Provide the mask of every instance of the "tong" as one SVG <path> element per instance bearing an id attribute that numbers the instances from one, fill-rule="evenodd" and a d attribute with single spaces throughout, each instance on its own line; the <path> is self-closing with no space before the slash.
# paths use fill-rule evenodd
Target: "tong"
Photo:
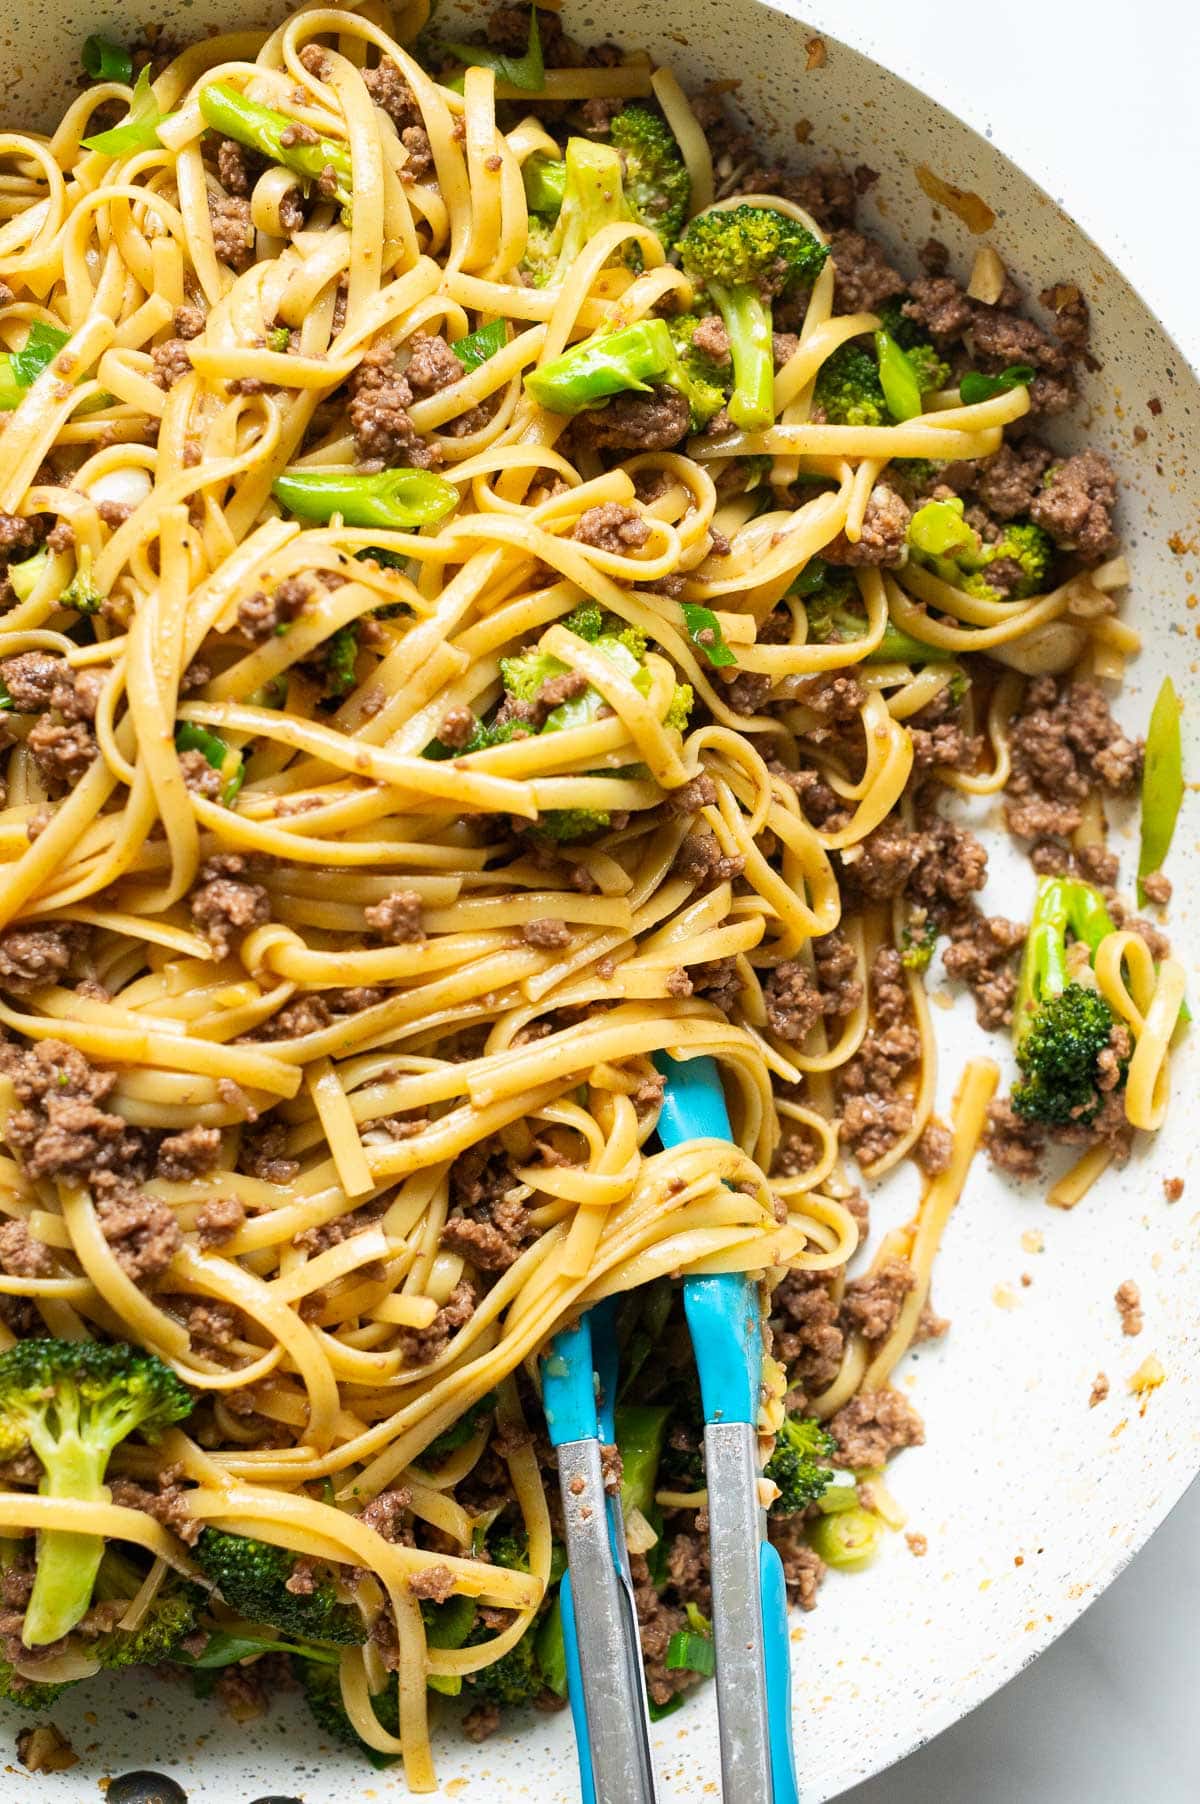
<path id="1" fill-rule="evenodd" d="M 685 1315 L 697 1363 L 703 1409 L 722 1789 L 725 1804 L 799 1804 L 792 1748 L 786 1591 L 781 1561 L 765 1537 L 765 1515 L 759 1500 L 756 1418 L 763 1356 L 756 1282 L 737 1273 L 684 1279 Z M 558 1452 L 568 1563 L 561 1594 L 569 1692 L 577 1742 L 584 1804 L 657 1804 L 640 1642 L 620 1501 L 604 1492 L 600 1446 L 613 1441 L 618 1369 L 614 1299 L 588 1311 L 578 1325 L 557 1335 L 542 1363 L 543 1401 L 551 1441 Z M 717 1068 L 708 1056 L 679 1061 L 660 1054 L 655 1062 L 667 1081 L 657 1130 L 664 1149 L 699 1138 L 733 1138 Z"/>

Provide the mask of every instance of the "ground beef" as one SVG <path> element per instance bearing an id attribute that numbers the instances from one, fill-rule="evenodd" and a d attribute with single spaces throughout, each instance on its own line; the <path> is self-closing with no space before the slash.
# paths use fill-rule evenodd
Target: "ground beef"
<path id="1" fill-rule="evenodd" d="M 889 262 L 883 246 L 875 239 L 853 230 L 839 230 L 832 235 L 831 248 L 835 271 L 835 312 L 842 314 L 877 311 L 884 302 L 901 293 L 905 287 L 904 279 Z"/>
<path id="2" fill-rule="evenodd" d="M 831 1384 L 840 1370 L 844 1349 L 844 1334 L 838 1320 L 838 1312 L 823 1274 L 791 1270 L 773 1291 L 770 1305 L 775 1354 L 785 1366 L 790 1387 L 808 1397 L 817 1397 Z"/>
<path id="3" fill-rule="evenodd" d="M 940 1124 L 932 1121 L 924 1129 L 914 1149 L 916 1160 L 927 1176 L 935 1176 L 946 1170 L 951 1162 L 953 1150 L 953 1137 L 951 1131 Z"/>
<path id="4" fill-rule="evenodd" d="M 731 710 L 742 715 L 756 714 L 764 705 L 771 694 L 772 680 L 768 674 L 742 671 L 730 677 L 724 670 L 721 677 L 725 683 L 724 698 Z"/>
<path id="5" fill-rule="evenodd" d="M 852 544 L 842 532 L 823 548 L 821 555 L 829 563 L 842 566 L 895 566 L 904 561 L 911 510 L 901 495 L 884 483 L 878 483 L 873 490 L 867 504 L 859 540 Z"/>
<path id="6" fill-rule="evenodd" d="M 671 449 L 686 436 L 689 426 L 689 408 L 685 397 L 673 388 L 660 386 L 649 395 L 618 395 L 603 406 L 577 415 L 570 430 L 576 446 L 582 452 L 595 452 L 606 449 L 640 452 Z"/>
<path id="7" fill-rule="evenodd" d="M 730 956 L 696 965 L 689 973 L 693 995 L 707 1001 L 728 1017 L 732 1015 L 744 988 L 743 980 L 735 957 Z"/>
<path id="8" fill-rule="evenodd" d="M 1075 551 L 1086 562 L 1095 563 L 1110 555 L 1118 543 L 1111 521 L 1117 493 L 1113 468 L 1104 454 L 1088 449 L 1051 468 L 1045 479 L 1045 484 L 1030 506 L 1030 517 L 1061 546 Z"/>
<path id="9" fill-rule="evenodd" d="M 152 348 L 153 379 L 160 388 L 168 391 L 177 382 L 193 372 L 187 342 L 181 337 L 172 337 Z"/>
<path id="10" fill-rule="evenodd" d="M 243 1226 L 246 1215 L 245 1206 L 238 1197 L 229 1196 L 214 1199 L 202 1205 L 196 1216 L 196 1228 L 201 1248 L 207 1251 L 223 1245 Z"/>
<path id="11" fill-rule="evenodd" d="M 256 591 L 240 600 L 238 608 L 238 626 L 252 644 L 261 644 L 278 634 L 302 614 L 313 593 L 310 583 L 305 578 L 289 578 L 282 583 L 269 595 L 262 591 Z"/>
<path id="12" fill-rule="evenodd" d="M 259 1029 L 255 1037 L 267 1040 L 280 1040 L 293 1039 L 321 1031 L 331 1023 L 331 1013 L 323 998 L 318 995 L 307 995 L 281 1009 Z"/>
<path id="13" fill-rule="evenodd" d="M 1017 980 L 1013 961 L 1025 938 L 1025 926 L 1002 917 L 986 917 L 973 908 L 962 913 L 950 924 L 950 942 L 943 951 L 943 964 L 949 976 L 966 984 L 974 994 L 978 1024 L 988 1030 L 1010 1025 Z"/>
<path id="14" fill-rule="evenodd" d="M 407 412 L 414 395 L 407 377 L 399 371 L 393 347 L 385 342 L 368 351 L 351 377 L 352 396 L 347 410 L 359 457 L 370 462 L 378 461 L 387 466 L 432 467 L 441 462 L 441 454 L 418 434 Z"/>
<path id="15" fill-rule="evenodd" d="M 461 379 L 466 373 L 464 366 L 445 340 L 436 335 L 416 332 L 408 342 L 410 357 L 405 369 L 405 376 L 414 395 L 432 394 Z"/>
<path id="16" fill-rule="evenodd" d="M 93 1068 L 79 1051 L 61 1042 L 47 1040 L 27 1049 L 6 1048 L 3 1065 L 23 1106 L 9 1115 L 5 1135 L 10 1149 L 19 1156 L 30 1178 L 61 1177 L 90 1180 L 99 1172 L 121 1171 L 136 1164 L 141 1148 L 121 1117 L 98 1108 L 116 1084 L 116 1073 Z"/>
<path id="17" fill-rule="evenodd" d="M 186 304 L 175 308 L 173 319 L 174 330 L 179 339 L 193 340 L 204 333 L 206 322 L 206 315 L 202 307 Z"/>
<path id="18" fill-rule="evenodd" d="M 270 898 L 263 886 L 243 880 L 248 864 L 242 855 L 216 855 L 200 867 L 198 886 L 190 893 L 189 904 L 192 920 L 207 937 L 218 959 L 227 956 L 234 937 L 270 920 Z"/>
<path id="19" fill-rule="evenodd" d="M 1009 1098 L 1001 1098 L 989 1104 L 986 1146 L 991 1162 L 999 1169 L 1019 1179 L 1031 1179 L 1038 1177 L 1045 1148 L 1045 1132 L 1039 1125 L 1017 1114 Z"/>
<path id="20" fill-rule="evenodd" d="M 44 774 L 50 781 L 72 787 L 84 777 L 99 753 L 94 735 L 86 722 L 64 723 L 44 714 L 31 728 L 26 743 Z"/>
<path id="21" fill-rule="evenodd" d="M 31 1235 L 25 1222 L 20 1219 L 8 1219 L 0 1227 L 0 1269 L 10 1276 L 40 1278 L 54 1275 L 55 1264 L 51 1249 Z"/>
<path id="22" fill-rule="evenodd" d="M 571 928 L 561 919 L 552 917 L 532 921 L 525 924 L 522 929 L 522 938 L 531 946 L 540 949 L 560 949 L 570 943 L 572 936 Z"/>
<path id="23" fill-rule="evenodd" d="M 37 712 L 49 706 L 63 668 L 62 660 L 37 651 L 31 651 L 0 661 L 0 676 L 17 712 Z"/>
<path id="24" fill-rule="evenodd" d="M 1010 730 L 1012 769 L 1007 788 L 1006 818 L 1011 831 L 1019 836 L 1041 839 L 1048 835 L 1067 836 L 1082 820 L 1081 804 L 1097 783 L 1111 793 L 1128 793 L 1141 773 L 1142 743 L 1128 738 L 1113 719 L 1106 697 L 1096 684 L 1085 682 L 1061 682 L 1048 675 L 1031 681 Z"/>
<path id="25" fill-rule="evenodd" d="M 1124 1280 L 1115 1292 L 1115 1301 L 1121 1319 L 1122 1331 L 1127 1336 L 1136 1336 L 1141 1332 L 1144 1324 L 1139 1286 L 1131 1280 Z"/>
<path id="26" fill-rule="evenodd" d="M 416 1366 L 430 1363 L 444 1352 L 454 1332 L 470 1320 L 476 1308 L 476 1295 L 472 1285 L 464 1280 L 457 1285 L 428 1328 L 424 1329 L 402 1329 L 397 1337 L 396 1347 L 407 1366 Z"/>
<path id="27" fill-rule="evenodd" d="M 122 1270 L 135 1283 L 144 1284 L 152 1282 L 166 1271 L 183 1242 L 182 1233 L 171 1209 L 140 1192 L 122 1184 L 94 1197 L 99 1225 Z"/>
<path id="28" fill-rule="evenodd" d="M 413 1573 L 408 1578 L 409 1591 L 414 1597 L 442 1604 L 454 1593 L 455 1579 L 453 1572 L 442 1563 Z"/>
<path id="29" fill-rule="evenodd" d="M 217 147 L 217 169 L 220 180 L 227 193 L 236 197 L 248 196 L 253 186 L 251 164 L 246 150 L 234 140 L 225 138 L 219 141 Z"/>
<path id="30" fill-rule="evenodd" d="M 695 348 L 721 366 L 730 360 L 730 339 L 722 318 L 717 314 L 707 314 L 701 318 L 693 333 L 692 342 Z"/>
<path id="31" fill-rule="evenodd" d="M 184 782 L 189 791 L 210 800 L 218 799 L 224 786 L 221 773 L 213 767 L 204 754 L 198 751 L 190 750 L 177 754 L 179 766 Z"/>
<path id="32" fill-rule="evenodd" d="M 412 1533 L 408 1518 L 413 1496 L 408 1488 L 402 1486 L 381 1493 L 365 1505 L 359 1514 L 360 1521 L 391 1544 L 412 1544 Z"/>
<path id="33" fill-rule="evenodd" d="M 398 129 L 420 123 L 422 115 L 411 89 L 395 63 L 389 59 L 384 59 L 377 68 L 364 70 L 362 78 L 373 100 L 392 120 Z"/>
<path id="34" fill-rule="evenodd" d="M 1041 491 L 1043 476 L 1053 457 L 1050 450 L 1031 436 L 1012 442 L 1006 440 L 997 452 L 976 465 L 973 482 L 974 492 L 992 517 L 1001 521 L 1008 521 L 1028 514 L 1035 498 Z"/>
<path id="35" fill-rule="evenodd" d="M 673 873 L 690 881 L 698 888 L 706 888 L 712 884 L 729 881 L 740 875 L 744 867 L 744 860 L 739 854 L 728 858 L 723 852 L 713 832 L 704 831 L 691 834 L 683 841 L 673 863 Z"/>
<path id="36" fill-rule="evenodd" d="M 883 1466 L 895 1452 L 924 1443 L 924 1428 L 920 1416 L 900 1392 L 886 1388 L 880 1391 L 858 1395 L 833 1416 L 828 1425 L 838 1447 L 839 1463 L 856 1470 Z"/>
<path id="37" fill-rule="evenodd" d="M 935 343 L 944 347 L 960 337 L 971 324 L 973 313 L 971 302 L 959 284 L 944 274 L 919 277 L 911 283 L 908 297 L 902 308 L 904 315 L 915 322 Z"/>
<path id="38" fill-rule="evenodd" d="M 600 1454 L 602 1479 L 606 1493 L 611 1496 L 619 1496 L 622 1487 L 623 1469 L 622 1456 L 619 1447 L 611 1443 L 601 1444 Z"/>
<path id="39" fill-rule="evenodd" d="M 218 259 L 226 264 L 237 273 L 244 271 L 254 259 L 255 237 L 248 200 L 240 197 L 210 197 L 210 209 L 215 251 Z"/>
<path id="40" fill-rule="evenodd" d="M 617 555 L 622 555 L 645 544 L 650 535 L 650 527 L 637 509 L 616 503 L 603 503 L 589 508 L 581 515 L 572 533 L 574 540 Z"/>
<path id="41" fill-rule="evenodd" d="M 1172 894 L 1172 883 L 1161 871 L 1146 874 L 1141 880 L 1141 886 L 1146 899 L 1158 906 L 1164 906 L 1170 901 Z"/>
<path id="42" fill-rule="evenodd" d="M 802 1517 L 768 1517 L 768 1537 L 779 1554 L 783 1568 L 789 1603 L 808 1611 L 815 1607 L 819 1588 L 827 1569 L 825 1564 L 804 1538 Z"/>
<path id="43" fill-rule="evenodd" d="M 716 787 L 711 777 L 703 772 L 669 793 L 666 804 L 670 813 L 681 816 L 692 816 L 705 806 L 715 806 L 718 799 Z"/>
<path id="44" fill-rule="evenodd" d="M 867 699 L 867 692 L 854 675 L 828 673 L 802 681 L 797 687 L 795 693 L 797 700 L 827 721 L 844 725 L 856 720 Z"/>
<path id="45" fill-rule="evenodd" d="M 948 684 L 924 707 L 909 718 L 907 725 L 913 750 L 914 767 L 919 771 L 936 767 L 969 770 L 978 764 L 984 743 L 980 735 L 968 734 L 962 701 L 955 701 Z"/>
<path id="46" fill-rule="evenodd" d="M 401 170 L 401 181 L 408 183 L 423 181 L 435 167 L 435 161 L 429 136 L 422 125 L 411 125 L 403 128 L 400 134 L 402 144 L 408 156 Z"/>
<path id="47" fill-rule="evenodd" d="M 439 725 L 437 736 L 441 743 L 454 751 L 460 751 L 468 744 L 475 730 L 476 722 L 473 712 L 465 706 L 455 706 L 448 710 Z"/>
<path id="48" fill-rule="evenodd" d="M 821 1014 L 821 996 L 812 974 L 800 960 L 792 960 L 777 967 L 770 973 L 763 990 L 768 1029 L 789 1044 L 802 1046 Z"/>
<path id="49" fill-rule="evenodd" d="M 221 1146 L 221 1134 L 217 1128 L 195 1126 L 178 1134 L 165 1137 L 159 1146 L 156 1160 L 155 1177 L 166 1182 L 188 1182 L 211 1170 L 218 1158 Z"/>
<path id="50" fill-rule="evenodd" d="M 853 1280 L 847 1284 L 843 1298 L 841 1315 L 845 1323 L 871 1341 L 884 1340 L 894 1327 L 906 1297 L 916 1286 L 916 1274 L 907 1260 L 894 1257 L 883 1260 L 878 1270 Z"/>
<path id="51" fill-rule="evenodd" d="M 844 862 L 844 869 L 851 888 L 870 900 L 885 900 L 903 892 L 914 872 L 928 854 L 923 834 L 907 831 L 898 820 L 888 817 L 852 849 L 858 855 Z"/>
<path id="52" fill-rule="evenodd" d="M 10 928 L 0 935 L 0 988 L 22 997 L 60 980 L 68 970 L 73 952 L 62 929 L 46 925 Z"/>
<path id="53" fill-rule="evenodd" d="M 392 944 L 424 941 L 425 936 L 422 926 L 422 906 L 420 894 L 411 890 L 392 891 L 378 903 L 368 906 L 364 911 L 364 920 L 368 929 Z"/>
<path id="54" fill-rule="evenodd" d="M 632 1555 L 630 1565 L 648 1693 L 651 1700 L 658 1706 L 668 1703 L 673 1696 L 697 1683 L 700 1675 L 685 1669 L 669 1669 L 665 1662 L 671 1636 L 687 1627 L 687 1616 L 682 1608 L 667 1601 L 651 1581 L 648 1567 L 642 1555 Z"/>

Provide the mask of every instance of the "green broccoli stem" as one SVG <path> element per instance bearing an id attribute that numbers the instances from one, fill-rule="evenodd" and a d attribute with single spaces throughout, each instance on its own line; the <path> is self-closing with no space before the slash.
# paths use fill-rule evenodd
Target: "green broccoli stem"
<path id="1" fill-rule="evenodd" d="M 351 203 L 353 186 L 352 163 L 348 147 L 341 142 L 319 137 L 315 142 L 284 143 L 281 136 L 297 123 L 288 116 L 249 99 L 230 84 L 219 82 L 200 89 L 199 108 L 208 127 L 315 183 L 331 168 L 336 182 L 335 197 L 344 206 Z"/>
<path id="2" fill-rule="evenodd" d="M 565 191 L 567 170 L 565 161 L 534 152 L 522 166 L 522 176 L 528 210 L 535 215 L 549 219 L 557 219 L 562 207 Z"/>
<path id="3" fill-rule="evenodd" d="M 645 391 L 652 379 L 665 379 L 674 371 L 677 357 L 666 321 L 655 317 L 583 341 L 527 376 L 525 386 L 539 404 L 553 413 L 573 415 L 621 392 Z"/>
<path id="4" fill-rule="evenodd" d="M 658 1474 L 670 1409 L 656 1406 L 625 1404 L 618 1407 L 615 1413 L 617 1443 L 622 1457 L 622 1510 L 627 1517 L 634 1508 L 646 1516 L 653 1507 Z"/>
<path id="5" fill-rule="evenodd" d="M 729 337 L 734 379 L 733 391 L 728 404 L 728 412 L 735 425 L 746 431 L 760 430 L 770 425 L 774 418 L 774 366 L 771 309 L 758 292 L 749 285 L 708 282 L 709 292 L 723 320 Z"/>
<path id="6" fill-rule="evenodd" d="M 620 155 L 613 147 L 572 136 L 566 145 L 563 206 L 558 219 L 557 270 L 561 277 L 567 273 L 599 231 L 606 226 L 630 218 L 624 197 Z"/>
<path id="7" fill-rule="evenodd" d="M 26 1647 L 46 1646 L 70 1632 L 85 1615 L 92 1602 L 93 1591 L 105 1549 L 104 1537 L 61 1530 L 43 1530 L 38 1533 L 34 1582 L 21 1635 Z M 104 1476 L 110 1449 L 107 1444 L 93 1448 L 77 1437 L 59 1438 L 38 1490 L 50 1498 L 96 1503 L 107 1500 Z"/>

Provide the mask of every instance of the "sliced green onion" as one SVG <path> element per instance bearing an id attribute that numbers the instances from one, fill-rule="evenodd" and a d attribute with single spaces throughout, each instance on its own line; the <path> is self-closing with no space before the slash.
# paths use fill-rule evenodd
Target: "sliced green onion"
<path id="1" fill-rule="evenodd" d="M 25 393 L 68 341 L 69 332 L 36 318 L 31 324 L 25 344 L 19 350 L 0 354 L 0 411 L 12 411 L 21 403 Z"/>
<path id="2" fill-rule="evenodd" d="M 689 639 L 702 651 L 710 666 L 716 668 L 736 666 L 737 659 L 725 640 L 719 620 L 713 611 L 699 604 L 682 602 L 681 609 Z"/>
<path id="3" fill-rule="evenodd" d="M 14 710 L 14 704 L 11 695 L 2 679 L 0 679 L 0 711 L 10 712 Z"/>
<path id="4" fill-rule="evenodd" d="M 225 778 L 221 792 L 221 800 L 225 806 L 232 806 L 244 783 L 245 767 L 242 755 L 232 748 L 217 734 L 194 722 L 184 721 L 177 724 L 175 743 L 178 752 L 195 751 L 202 753 L 209 765 Z"/>
<path id="5" fill-rule="evenodd" d="M 507 343 L 506 326 L 503 319 L 496 319 L 465 337 L 451 343 L 450 347 L 468 372 L 477 368 L 498 352 Z"/>
<path id="6" fill-rule="evenodd" d="M 498 80 L 528 92 L 538 92 L 544 87 L 544 63 L 536 5 L 531 8 L 526 52 L 520 57 L 513 57 L 490 47 L 452 41 L 444 47 L 464 65 L 491 68 Z"/>
<path id="7" fill-rule="evenodd" d="M 912 364 L 903 349 L 889 333 L 880 328 L 874 335 L 881 384 L 886 405 L 894 421 L 903 422 L 922 414 L 922 399 L 920 383 Z"/>
<path id="8" fill-rule="evenodd" d="M 1184 793 L 1180 702 L 1171 678 L 1167 677 L 1160 688 L 1153 707 L 1147 732 L 1142 782 L 1141 836 L 1138 869 L 1140 903 L 1146 900 L 1141 879 L 1161 869 L 1170 847 Z"/>
<path id="9" fill-rule="evenodd" d="M 667 1649 L 665 1663 L 668 1670 L 685 1670 L 695 1672 L 705 1677 L 711 1677 L 715 1671 L 715 1649 L 713 1641 L 705 1636 L 678 1630 L 671 1636 Z"/>
<path id="10" fill-rule="evenodd" d="M 318 182 L 328 166 L 334 173 L 336 198 L 345 207 L 351 203 L 353 185 L 352 157 L 345 141 L 319 138 L 314 142 L 284 142 L 285 133 L 289 140 L 296 122 L 285 114 L 249 99 L 229 83 L 217 82 L 200 89 L 199 109 L 206 125 L 311 181 Z"/>
<path id="11" fill-rule="evenodd" d="M 160 110 L 152 92 L 149 66 L 142 69 L 134 86 L 130 109 L 124 121 L 108 130 L 81 140 L 84 148 L 112 157 L 159 146 L 158 129 L 166 117 Z"/>
<path id="12" fill-rule="evenodd" d="M 457 505 L 459 497 L 455 486 L 433 472 L 408 468 L 391 469 L 371 475 L 340 468 L 296 468 L 284 471 L 273 484 L 273 496 L 297 517 L 327 524 L 335 513 L 349 526 L 404 530 L 439 522 Z"/>
<path id="13" fill-rule="evenodd" d="M 819 1497 L 814 1500 L 823 1514 L 837 1514 L 858 1507 L 857 1481 L 853 1472 L 834 1468 L 830 1475 L 829 1483 Z"/>
<path id="14" fill-rule="evenodd" d="M 648 1712 L 649 1720 L 656 1723 L 673 1714 L 682 1707 L 685 1700 L 683 1692 L 677 1692 L 664 1703 L 660 1704 L 651 1699 L 648 1703 Z"/>
<path id="15" fill-rule="evenodd" d="M 830 1566 L 843 1571 L 856 1571 L 865 1568 L 877 1553 L 883 1526 L 881 1518 L 859 1506 L 821 1517 L 808 1529 L 808 1539 L 814 1551 Z"/>
<path id="16" fill-rule="evenodd" d="M 538 1628 L 535 1643 L 535 1655 L 545 1685 L 558 1697 L 565 1697 L 567 1693 L 566 1661 L 560 1598 L 556 1595 L 553 1605 Z"/>
<path id="17" fill-rule="evenodd" d="M 966 405 L 981 403 L 1021 385 L 1027 385 L 1033 381 L 1036 373 L 1035 369 L 1028 365 L 1013 365 L 994 375 L 989 375 L 976 371 L 967 372 L 962 378 L 959 385 L 960 400 Z"/>
<path id="18" fill-rule="evenodd" d="M 132 80 L 133 74 L 132 56 L 126 47 L 98 35 L 90 35 L 82 45 L 81 60 L 85 72 L 92 81 L 110 81 L 127 84 Z"/>

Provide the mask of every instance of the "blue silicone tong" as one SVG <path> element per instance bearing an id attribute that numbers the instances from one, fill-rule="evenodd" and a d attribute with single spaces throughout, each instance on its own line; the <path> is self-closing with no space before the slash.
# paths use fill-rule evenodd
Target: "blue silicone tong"
<path id="1" fill-rule="evenodd" d="M 685 1313 L 697 1363 L 704 1414 L 715 1654 L 724 1804 L 799 1804 L 791 1738 L 789 1647 L 785 1580 L 778 1555 L 765 1539 L 765 1517 L 758 1500 L 757 1420 L 762 1348 L 757 1287 L 741 1273 L 684 1280 Z M 655 1804 L 656 1796 L 640 1645 L 619 1500 L 604 1493 L 600 1446 L 613 1440 L 617 1361 L 613 1302 L 608 1300 L 558 1336 L 542 1363 L 543 1399 L 550 1438 L 558 1453 L 568 1558 L 561 1594 L 569 1692 L 577 1740 L 584 1804 Z M 667 1081 L 657 1130 L 664 1149 L 701 1138 L 730 1140 L 732 1135 L 717 1068 L 708 1056 L 678 1062 L 660 1054 L 656 1062 Z"/>

